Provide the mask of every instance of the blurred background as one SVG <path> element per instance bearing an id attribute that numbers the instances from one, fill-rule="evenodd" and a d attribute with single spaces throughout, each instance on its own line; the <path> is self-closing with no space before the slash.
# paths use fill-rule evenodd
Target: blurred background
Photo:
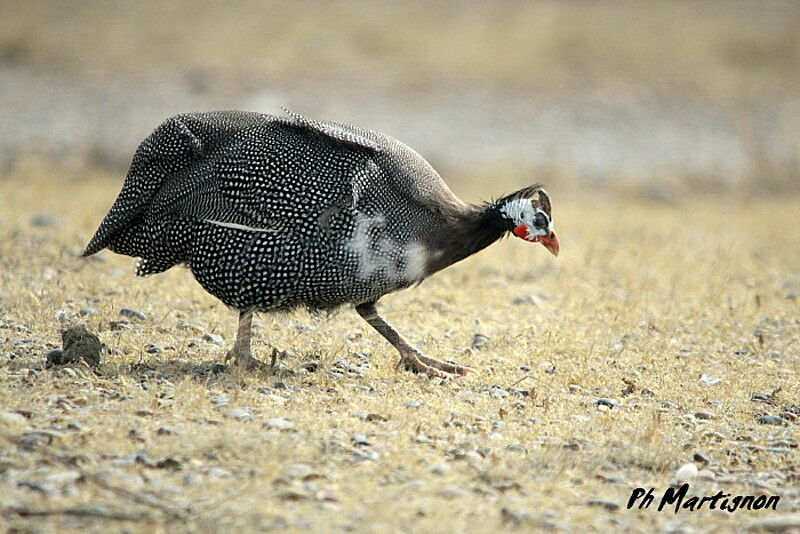
<path id="1" fill-rule="evenodd" d="M 473 183 L 479 194 L 498 193 L 497 181 L 519 184 L 540 181 L 563 193 L 625 195 L 670 202 L 700 193 L 740 193 L 783 194 L 800 191 L 800 1 L 615 2 L 585 1 L 502 2 L 276 1 L 0 1 L 0 6 L 0 171 L 5 178 L 45 165 L 54 181 L 100 173 L 122 179 L 136 145 L 166 117 L 177 112 L 235 108 L 278 114 L 282 106 L 316 118 L 349 122 L 385 132 L 406 142 L 430 160 L 458 193 Z"/>

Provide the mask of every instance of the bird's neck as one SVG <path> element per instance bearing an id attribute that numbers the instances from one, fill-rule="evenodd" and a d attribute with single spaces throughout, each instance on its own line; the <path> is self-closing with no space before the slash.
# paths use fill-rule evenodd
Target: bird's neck
<path id="1" fill-rule="evenodd" d="M 442 229 L 437 247 L 442 252 L 430 262 L 429 273 L 436 272 L 464 259 L 482 250 L 492 244 L 505 235 L 510 229 L 509 224 L 502 216 L 497 204 L 475 205 L 469 204 L 465 209 L 450 217 Z"/>

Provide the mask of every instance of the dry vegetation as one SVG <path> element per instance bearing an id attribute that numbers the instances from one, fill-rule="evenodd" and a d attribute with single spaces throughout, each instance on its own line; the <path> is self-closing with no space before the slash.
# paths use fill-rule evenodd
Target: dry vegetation
<path id="1" fill-rule="evenodd" d="M 799 90 L 800 8 L 793 2 L 771 3 L 768 10 L 759 1 L 731 1 L 694 3 L 659 1 L 645 2 L 402 2 L 246 1 L 223 4 L 212 1 L 183 0 L 166 3 L 41 1 L 23 2 L 0 0 L 0 60 L 40 68 L 115 75 L 158 76 L 197 72 L 262 84 L 286 80 L 338 78 L 408 84 L 458 82 L 550 88 L 646 85 L 669 91 L 679 88 L 731 98 Z"/>
<path id="2" fill-rule="evenodd" d="M 183 268 L 143 280 L 133 277 L 132 260 L 107 253 L 94 260 L 77 257 L 120 185 L 104 177 L 56 180 L 31 163 L 0 185 L 0 527 L 22 531 L 117 530 L 264 530 L 443 531 L 491 532 L 503 528 L 652 532 L 655 528 L 736 531 L 775 512 L 665 512 L 625 510 L 633 486 L 665 488 L 678 468 L 699 453 L 709 458 L 692 488 L 700 493 L 781 494 L 780 513 L 798 511 L 797 421 L 800 416 L 800 314 L 800 230 L 796 223 L 798 200 L 708 200 L 674 206 L 582 199 L 552 190 L 563 254 L 555 261 L 542 249 L 514 240 L 496 246 L 382 303 L 387 316 L 431 355 L 458 360 L 482 370 L 470 378 L 444 385 L 394 369 L 397 354 L 348 309 L 324 320 L 302 313 L 263 316 L 254 348 L 266 359 L 272 346 L 284 350 L 277 376 L 259 377 L 214 369 L 226 349 L 203 338 L 208 332 L 232 340 L 235 315 L 202 291 Z M 61 327 L 83 322 L 108 346 L 101 367 L 44 368 L 45 352 L 60 345 Z M 143 312 L 148 319 L 112 329 L 124 306 Z M 358 364 L 361 352 L 370 364 L 339 373 L 345 359 Z M 783 416 L 782 425 L 757 424 L 761 415 Z M 483 349 L 471 348 L 476 332 L 489 338 Z M 487 189 L 459 184 L 464 197 Z M 596 405 L 598 397 L 620 402 L 612 409 Z M 312 359 L 321 363 L 314 373 L 301 368 Z M 702 373 L 721 380 L 711 386 L 700 380 Z M 758 402 L 750 399 L 756 391 L 773 395 Z"/>
<path id="3" fill-rule="evenodd" d="M 107 253 L 86 260 L 78 256 L 121 187 L 118 179 L 81 161 L 51 163 L 64 153 L 37 142 L 0 166 L 0 530 L 19 532 L 301 531 L 454 532 L 534 531 L 697 532 L 739 531 L 774 517 L 800 513 L 797 431 L 800 418 L 800 230 L 798 94 L 800 83 L 800 4 L 793 2 L 283 2 L 89 2 L 0 0 L 0 72 L 34 72 L 58 81 L 79 78 L 90 102 L 94 86 L 120 92 L 112 107 L 124 105 L 126 83 L 136 89 L 179 78 L 180 95 L 207 92 L 227 102 L 262 88 L 320 84 L 330 108 L 355 99 L 348 88 L 363 85 L 407 98 L 409 114 L 418 95 L 481 88 L 498 100 L 515 91 L 624 100 L 631 94 L 652 96 L 653 120 L 692 99 L 729 107 L 746 155 L 746 184 L 710 184 L 680 168 L 646 176 L 604 176 L 594 188 L 565 160 L 536 175 L 550 185 L 563 254 L 554 260 L 540 246 L 505 241 L 409 290 L 381 302 L 386 317 L 427 353 L 481 369 L 468 378 L 446 385 L 394 369 L 397 353 L 348 308 L 326 319 L 299 313 L 261 316 L 254 349 L 263 358 L 283 350 L 274 376 L 252 376 L 218 366 L 234 336 L 235 314 L 203 291 L 184 268 L 141 280 L 133 275 L 133 260 Z M 698 465 L 692 491 L 782 495 L 778 511 L 666 512 L 624 509 L 632 488 L 653 486 L 659 494 L 688 461 Z M 451 186 L 466 199 L 484 198 L 520 186 L 530 171 L 499 160 L 477 169 L 454 169 Z M 60 345 L 60 329 L 83 323 L 107 346 L 100 367 L 45 368 L 45 354 Z M 66 108 L 56 101 L 46 104 L 45 124 L 71 133 L 61 115 L 96 115 L 126 131 L 136 130 L 109 107 Z M 797 148 L 783 168 L 769 163 L 777 137 Z M 0 102 L 26 99 L 29 87 L 0 83 Z M 1 130 L 0 137 L 25 136 L 25 120 Z M 615 129 L 619 116 L 597 114 L 587 120 Z M 743 198 L 742 191 L 788 193 L 782 198 Z M 771 137 L 758 132 L 763 122 L 782 124 Z M 145 321 L 122 317 L 123 307 L 144 313 Z"/>

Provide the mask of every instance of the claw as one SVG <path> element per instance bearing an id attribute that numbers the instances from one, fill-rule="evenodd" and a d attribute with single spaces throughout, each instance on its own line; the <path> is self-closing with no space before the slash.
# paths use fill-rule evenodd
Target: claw
<path id="1" fill-rule="evenodd" d="M 446 362 L 418 353 L 411 352 L 402 355 L 397 367 L 403 366 L 406 370 L 416 374 L 421 373 L 431 377 L 446 379 L 455 379 L 474 371 L 474 369 Z"/>

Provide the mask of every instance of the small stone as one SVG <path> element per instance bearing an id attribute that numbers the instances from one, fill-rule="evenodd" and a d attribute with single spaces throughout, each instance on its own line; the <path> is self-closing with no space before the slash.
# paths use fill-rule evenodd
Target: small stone
<path id="1" fill-rule="evenodd" d="M 772 447 L 795 448 L 798 446 L 796 442 L 788 440 L 777 440 L 770 443 L 771 448 Z"/>
<path id="2" fill-rule="evenodd" d="M 212 343 L 216 345 L 222 345 L 224 341 L 223 337 L 219 335 L 211 333 L 206 333 L 203 337 L 204 340 Z"/>
<path id="3" fill-rule="evenodd" d="M 50 227 L 55 225 L 55 219 L 51 215 L 45 214 L 37 214 L 30 218 L 30 225 L 37 227 Z"/>
<path id="4" fill-rule="evenodd" d="M 223 414 L 223 416 L 228 418 L 235 419 L 239 421 L 246 421 L 252 419 L 252 416 L 248 408 L 233 408 L 226 410 Z"/>
<path id="5" fill-rule="evenodd" d="M 679 468 L 674 475 L 674 479 L 679 482 L 686 482 L 693 479 L 697 476 L 699 471 L 697 467 L 694 463 L 686 463 Z"/>
<path id="6" fill-rule="evenodd" d="M 146 320 L 147 316 L 143 313 L 129 308 L 122 308 L 119 312 L 120 315 L 129 319 L 134 319 L 142 321 Z"/>
<path id="7" fill-rule="evenodd" d="M 450 465 L 443 463 L 441 463 L 430 467 L 429 472 L 435 475 L 439 475 L 440 476 L 446 474 L 450 469 Z"/>
<path id="8" fill-rule="evenodd" d="M 570 392 L 574 393 L 579 392 L 583 389 L 582 388 L 580 385 L 572 384 L 568 386 L 568 388 Z"/>
<path id="9" fill-rule="evenodd" d="M 750 401 L 755 402 L 771 403 L 773 399 L 772 398 L 772 392 L 761 392 L 756 392 L 752 393 Z"/>
<path id="10" fill-rule="evenodd" d="M 492 386 L 488 391 L 489 395 L 493 398 L 501 399 L 509 397 L 509 392 L 497 386 Z"/>
<path id="11" fill-rule="evenodd" d="M 90 307 L 84 307 L 79 310 L 79 314 L 83 316 L 92 315 L 97 315 L 98 311 L 94 308 Z"/>
<path id="12" fill-rule="evenodd" d="M 772 415 L 762 415 L 757 418 L 757 422 L 761 424 L 777 425 L 781 425 L 785 422 L 781 417 Z"/>
<path id="13" fill-rule="evenodd" d="M 584 503 L 588 506 L 601 507 L 609 511 L 615 511 L 619 509 L 619 504 L 615 502 L 607 500 L 601 499 L 591 499 Z"/>
<path id="14" fill-rule="evenodd" d="M 306 362 L 301 365 L 300 368 L 310 373 L 314 373 L 321 367 L 321 363 L 315 360 L 311 360 L 313 361 Z"/>
<path id="15" fill-rule="evenodd" d="M 480 333 L 476 333 L 473 338 L 471 345 L 473 349 L 480 350 L 484 348 L 488 345 L 489 341 L 488 337 Z"/>
<path id="16" fill-rule="evenodd" d="M 364 434 L 355 434 L 352 438 L 354 443 L 357 445 L 369 446 L 372 444 L 371 443 Z"/>
<path id="17" fill-rule="evenodd" d="M 215 408 L 221 408 L 226 406 L 230 403 L 230 398 L 226 395 L 218 395 L 211 398 L 211 402 Z"/>
<path id="18" fill-rule="evenodd" d="M 610 408 L 613 408 L 619 405 L 619 401 L 615 399 L 611 398 L 598 398 L 593 401 L 595 405 L 602 406 L 606 406 Z"/>
<path id="19" fill-rule="evenodd" d="M 421 402 L 412 400 L 413 401 L 408 401 L 404 403 L 404 406 L 410 408 L 416 408 L 421 406 L 422 404 Z"/>
<path id="20" fill-rule="evenodd" d="M 288 467 L 285 473 L 285 476 L 291 479 L 298 479 L 302 480 L 311 475 L 314 471 L 312 467 L 308 464 L 302 463 L 293 464 Z"/>
<path id="21" fill-rule="evenodd" d="M 183 469 L 183 463 L 178 459 L 172 456 L 167 456 L 155 462 L 154 466 L 158 468 L 171 470 L 176 471 Z"/>
<path id="22" fill-rule="evenodd" d="M 55 351 L 50 351 L 47 355 L 47 363 L 48 367 L 71 364 L 83 361 L 93 367 L 99 366 L 101 359 L 101 352 L 104 346 L 96 335 L 88 331 L 84 326 L 80 325 L 62 330 L 61 334 L 62 338 L 63 350 L 61 354 Z"/>
<path id="23" fill-rule="evenodd" d="M 448 500 L 452 500 L 468 496 L 469 494 L 468 492 L 460 488 L 453 486 L 448 486 L 441 489 L 438 493 L 439 496 Z"/>
<path id="24" fill-rule="evenodd" d="M 789 514 L 768 516 L 762 519 L 758 519 L 751 522 L 748 526 L 748 530 L 760 532 L 767 531 L 767 532 L 786 533 L 788 534 L 796 530 L 800 529 L 800 513 L 791 513 Z"/>
<path id="25" fill-rule="evenodd" d="M 120 487 L 130 491 L 136 491 L 142 489 L 144 485 L 143 479 L 138 475 L 134 474 L 118 469 L 105 469 L 97 472 L 95 475 L 103 484 L 109 486 Z"/>
<path id="26" fill-rule="evenodd" d="M 526 453 L 527 451 L 525 447 L 520 444 L 511 444 L 506 447 L 507 450 L 514 452 L 522 453 Z"/>
<path id="27" fill-rule="evenodd" d="M 45 355 L 46 361 L 46 367 L 50 367 L 64 365 L 63 351 L 59 349 L 55 349 L 50 351 Z"/>
<path id="28" fill-rule="evenodd" d="M 693 459 L 695 462 L 699 462 L 704 464 L 708 464 L 711 460 L 710 457 L 704 454 L 697 452 L 696 451 L 693 455 Z"/>
<path id="29" fill-rule="evenodd" d="M 694 414 L 694 418 L 701 420 L 711 420 L 715 419 L 715 415 L 705 412 L 698 412 Z"/>
<path id="30" fill-rule="evenodd" d="M 197 487 L 201 485 L 203 481 L 201 477 L 196 473 L 185 473 L 182 479 L 182 485 L 185 487 Z"/>
<path id="31" fill-rule="evenodd" d="M 651 389 L 647 388 L 643 388 L 641 391 L 641 395 L 644 396 L 652 397 L 656 395 L 655 394 Z"/>
<path id="32" fill-rule="evenodd" d="M 295 424 L 286 418 L 280 417 L 278 418 L 273 418 L 269 419 L 264 423 L 264 427 L 268 429 L 276 430 L 281 431 L 290 431 L 295 429 Z"/>
<path id="33" fill-rule="evenodd" d="M 14 427 L 27 426 L 27 419 L 22 415 L 18 413 L 12 412 L 0 412 L 0 425 L 7 427 Z"/>
<path id="34" fill-rule="evenodd" d="M 718 383 L 722 381 L 722 379 L 705 373 L 702 373 L 700 377 L 700 381 L 705 384 L 710 386 Z"/>
<path id="35" fill-rule="evenodd" d="M 152 354 L 161 352 L 163 349 L 161 346 L 153 344 L 147 344 L 145 348 L 145 352 Z"/>

